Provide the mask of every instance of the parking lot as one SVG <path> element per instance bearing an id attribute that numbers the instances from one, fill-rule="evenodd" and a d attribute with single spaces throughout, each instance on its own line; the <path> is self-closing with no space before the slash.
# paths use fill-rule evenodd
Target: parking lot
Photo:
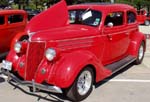
<path id="1" fill-rule="evenodd" d="M 142 64 L 140 65 L 132 65 L 132 64 L 128 66 L 122 70 L 113 75 L 112 77 L 108 78 L 101 82 L 97 84 L 93 91 L 88 98 L 83 101 L 84 102 L 149 102 L 150 100 L 150 38 L 148 39 L 147 40 L 147 50 Z M 29 89 L 25 87 L 20 88 L 22 89 L 16 88 L 13 85 L 9 84 L 6 82 L 7 78 L 6 78 L 1 75 L 0 76 L 0 101 L 3 102 L 20 102 L 18 101 L 25 102 L 68 102 L 64 97 L 58 94 L 58 95 L 49 94 L 49 95 L 44 93 L 38 92 L 39 96 L 35 95 L 31 95 L 25 91 Z M 141 31 L 146 34 L 149 34 L 150 32 L 150 26 L 140 26 L 140 31 Z M 38 97 L 41 96 L 43 97 Z"/>

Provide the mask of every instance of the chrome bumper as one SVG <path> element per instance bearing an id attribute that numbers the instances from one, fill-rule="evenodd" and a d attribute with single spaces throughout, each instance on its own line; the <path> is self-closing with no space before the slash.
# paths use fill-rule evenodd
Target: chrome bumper
<path id="1" fill-rule="evenodd" d="M 55 93 L 63 93 L 61 89 L 62 88 L 60 88 L 56 86 L 52 86 L 46 85 L 35 83 L 35 81 L 34 80 L 30 81 L 23 81 L 18 78 L 14 75 L 8 71 L 7 71 L 2 68 L 1 69 L 1 74 L 3 74 L 7 76 L 8 76 L 8 81 L 11 80 L 12 80 L 18 84 L 18 85 L 22 85 L 26 86 L 31 87 L 33 88 L 33 92 L 37 91 L 35 90 L 37 89 L 50 92 Z"/>

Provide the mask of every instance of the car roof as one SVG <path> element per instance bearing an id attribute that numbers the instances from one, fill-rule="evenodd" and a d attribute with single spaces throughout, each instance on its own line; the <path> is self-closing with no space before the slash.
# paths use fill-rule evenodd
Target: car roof
<path id="1" fill-rule="evenodd" d="M 26 14 L 26 11 L 22 10 L 0 10 L 0 13 L 1 15 L 6 14 L 18 14 L 18 13 L 22 14 Z"/>
<path id="2" fill-rule="evenodd" d="M 67 8 L 70 9 L 82 9 L 91 8 L 96 9 L 101 11 L 105 11 L 108 10 L 106 11 L 111 10 L 118 11 L 116 10 L 121 11 L 133 9 L 135 8 L 131 6 L 126 4 L 121 4 L 113 3 L 115 4 L 109 3 L 84 3 L 82 4 L 72 5 Z"/>

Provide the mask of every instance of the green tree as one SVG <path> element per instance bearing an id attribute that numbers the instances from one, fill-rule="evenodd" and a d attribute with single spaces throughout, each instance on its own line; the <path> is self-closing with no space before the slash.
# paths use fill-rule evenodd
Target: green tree
<path id="1" fill-rule="evenodd" d="M 26 5 L 26 0 L 14 0 L 14 3 L 17 4 L 18 4 L 18 9 L 24 9 Z"/>
<path id="2" fill-rule="evenodd" d="M 116 0 L 117 4 L 119 2 L 120 3 L 124 3 L 129 4 L 137 8 L 138 10 L 144 8 L 142 7 L 147 7 L 149 12 L 150 2 L 149 0 Z"/>
<path id="3" fill-rule="evenodd" d="M 8 1 L 6 0 L 0 0 L 0 5 L 7 6 L 8 5 Z"/>
<path id="4" fill-rule="evenodd" d="M 79 3 L 92 2 L 109 2 L 114 1 L 116 3 L 122 3 L 129 4 L 137 8 L 138 9 L 142 9 L 140 8 L 147 7 L 149 11 L 150 7 L 150 0 L 66 0 L 67 4 L 70 5 Z M 19 9 L 25 9 L 23 8 L 27 7 L 35 9 L 40 8 L 44 8 L 45 4 L 48 8 L 51 4 L 52 5 L 58 2 L 59 1 L 61 0 L 14 0 L 15 4 L 17 4 Z M 8 0 L 0 0 L 0 5 L 8 5 Z"/>

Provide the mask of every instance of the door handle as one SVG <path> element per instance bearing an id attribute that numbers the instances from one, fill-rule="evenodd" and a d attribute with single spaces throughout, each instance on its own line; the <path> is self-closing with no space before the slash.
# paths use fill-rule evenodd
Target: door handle
<path id="1" fill-rule="evenodd" d="M 112 35 L 108 34 L 107 36 L 109 40 L 112 40 Z"/>

